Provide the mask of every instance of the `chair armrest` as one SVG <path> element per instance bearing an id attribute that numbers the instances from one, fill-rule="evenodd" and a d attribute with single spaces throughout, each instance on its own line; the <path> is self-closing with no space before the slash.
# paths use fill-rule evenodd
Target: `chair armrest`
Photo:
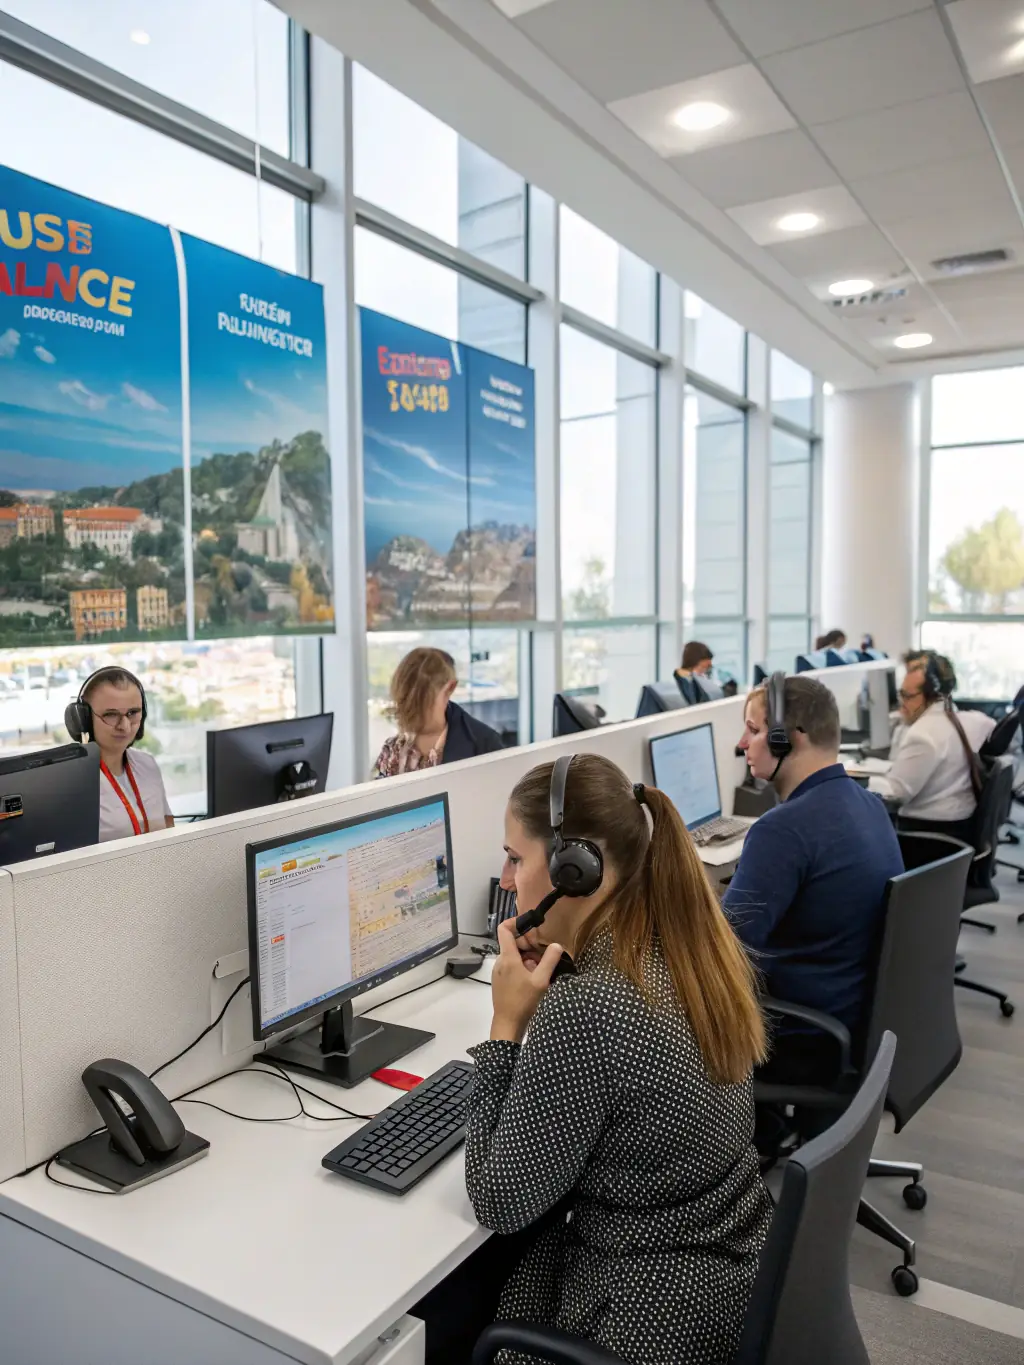
<path id="1" fill-rule="evenodd" d="M 809 1024 L 815 1028 L 830 1035 L 839 1045 L 841 1074 L 848 1074 L 854 1071 L 852 1060 L 852 1044 L 849 1030 L 843 1023 L 833 1016 L 813 1008 L 792 1002 L 782 1001 L 764 995 L 759 1002 L 764 1012 L 777 1014 Z"/>
<path id="2" fill-rule="evenodd" d="M 551 1365 L 625 1365 L 620 1357 L 598 1346 L 555 1329 L 543 1328 L 520 1322 L 498 1322 L 486 1327 L 477 1342 L 472 1357 L 472 1365 L 491 1365 L 500 1351 L 507 1349 L 519 1351 Z"/>

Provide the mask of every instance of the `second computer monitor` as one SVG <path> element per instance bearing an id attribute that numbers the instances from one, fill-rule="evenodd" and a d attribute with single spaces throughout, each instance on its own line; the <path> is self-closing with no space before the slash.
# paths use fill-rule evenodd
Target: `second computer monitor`
<path id="1" fill-rule="evenodd" d="M 670 799 L 690 831 L 722 815 L 721 800 L 714 745 L 713 726 L 709 723 L 654 738 L 650 742 L 650 754 L 654 785 Z"/>
<path id="2" fill-rule="evenodd" d="M 207 795 L 208 815 L 214 817 L 319 793 L 326 790 L 333 728 L 333 713 L 207 732 Z"/>
<path id="3" fill-rule="evenodd" d="M 636 719 L 663 713 L 684 707 L 693 703 L 681 690 L 676 681 L 657 682 L 645 685 L 642 689 L 636 712 Z M 689 683 L 690 679 L 685 679 L 684 683 Z"/>
<path id="4" fill-rule="evenodd" d="M 0 867 L 53 853 L 64 852 L 97 843 L 99 836 L 100 783 L 99 752 L 95 746 L 75 743 L 0 759 Z"/>
<path id="5" fill-rule="evenodd" d="M 354 1084 L 427 1040 L 428 1034 L 375 1020 L 370 1025 L 353 1016 L 351 999 L 455 946 L 458 936 L 452 875 L 451 834 L 446 793 L 247 847 L 250 975 L 254 1039 L 265 1039 L 323 1015 L 322 1036 L 302 1033 L 265 1054 L 283 1064 L 347 1085 Z"/>

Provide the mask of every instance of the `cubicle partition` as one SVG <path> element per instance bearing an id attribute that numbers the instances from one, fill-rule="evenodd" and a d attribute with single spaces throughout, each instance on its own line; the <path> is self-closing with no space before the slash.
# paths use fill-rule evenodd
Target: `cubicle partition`
<path id="1" fill-rule="evenodd" d="M 734 750 L 742 728 L 743 696 L 441 767 L 129 840 L 51 857 L 0 871 L 0 1181 L 46 1158 L 93 1128 L 96 1117 L 79 1079 L 84 1066 L 101 1057 L 119 1057 L 149 1072 L 184 1048 L 212 1022 L 248 970 L 245 865 L 245 844 L 284 836 L 442 791 L 449 793 L 453 838 L 454 887 L 461 931 L 483 933 L 490 879 L 502 866 L 503 812 L 511 787 L 533 765 L 573 751 L 603 753 L 637 780 L 650 780 L 647 743 L 655 735 L 712 722 L 725 813 L 746 767 Z M 245 1062 L 260 1046 L 252 1042 L 248 987 L 232 1003 L 223 1023 L 161 1077 L 160 1084 L 172 1098 Z M 397 991 L 438 975 L 443 968 L 434 960 L 404 979 L 358 999 L 357 1009 L 368 1010 Z"/>

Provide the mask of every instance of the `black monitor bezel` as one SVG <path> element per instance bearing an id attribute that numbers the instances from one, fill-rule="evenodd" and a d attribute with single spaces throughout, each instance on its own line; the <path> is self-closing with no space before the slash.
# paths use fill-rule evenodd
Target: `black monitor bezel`
<path id="1" fill-rule="evenodd" d="M 301 716 L 289 717 L 276 720 L 254 722 L 247 725 L 208 730 L 206 734 L 207 799 L 207 818 L 218 818 L 247 811 L 266 809 L 270 805 L 284 803 L 270 802 L 218 812 L 216 799 L 218 749 L 222 746 L 230 747 L 232 741 L 224 737 L 250 733 L 257 730 L 284 729 L 298 726 L 309 721 L 325 721 L 328 727 L 327 742 L 328 761 L 327 770 L 322 774 L 318 774 L 318 788 L 304 796 L 321 795 L 325 791 L 329 777 L 330 755 L 333 742 L 334 724 L 334 711 L 320 711 Z M 220 766 L 222 774 L 225 766 L 222 752 Z"/>
<path id="2" fill-rule="evenodd" d="M 364 812 L 345 819 L 246 845 L 247 914 L 250 987 L 254 1041 L 263 1041 L 289 1031 L 302 1023 L 321 1017 L 329 1010 L 363 994 L 455 947 L 459 937 L 453 868 L 451 823 L 448 793 L 444 791 L 417 800 Z M 255 865 L 257 855 L 285 844 L 336 832 L 352 826 L 435 804 L 443 804 L 451 923 L 451 935 L 440 945 L 426 949 L 370 978 L 343 988 L 336 993 L 267 1027 L 262 1024 L 259 976 Z"/>
<path id="3" fill-rule="evenodd" d="M 679 734 L 693 732 L 703 728 L 711 731 L 711 750 L 718 791 L 718 810 L 695 825 L 686 827 L 690 831 L 723 814 L 721 781 L 718 769 L 714 740 L 714 727 L 711 721 L 688 726 L 682 726 L 675 730 L 664 732 L 648 739 L 648 758 L 654 786 L 657 786 L 654 757 L 654 744 Z M 672 799 L 664 789 L 659 787 L 668 800 Z M 682 813 L 678 812 L 681 819 Z"/>

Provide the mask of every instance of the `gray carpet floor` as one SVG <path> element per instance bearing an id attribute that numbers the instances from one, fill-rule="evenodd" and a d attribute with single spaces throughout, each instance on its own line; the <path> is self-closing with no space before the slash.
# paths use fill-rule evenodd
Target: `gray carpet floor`
<path id="1" fill-rule="evenodd" d="M 854 1306 L 872 1365 L 1020 1365 L 1024 1358 L 1024 1341 L 969 1324 L 929 1309 L 913 1307 L 913 1300 L 901 1300 L 890 1294 L 854 1288 Z"/>

